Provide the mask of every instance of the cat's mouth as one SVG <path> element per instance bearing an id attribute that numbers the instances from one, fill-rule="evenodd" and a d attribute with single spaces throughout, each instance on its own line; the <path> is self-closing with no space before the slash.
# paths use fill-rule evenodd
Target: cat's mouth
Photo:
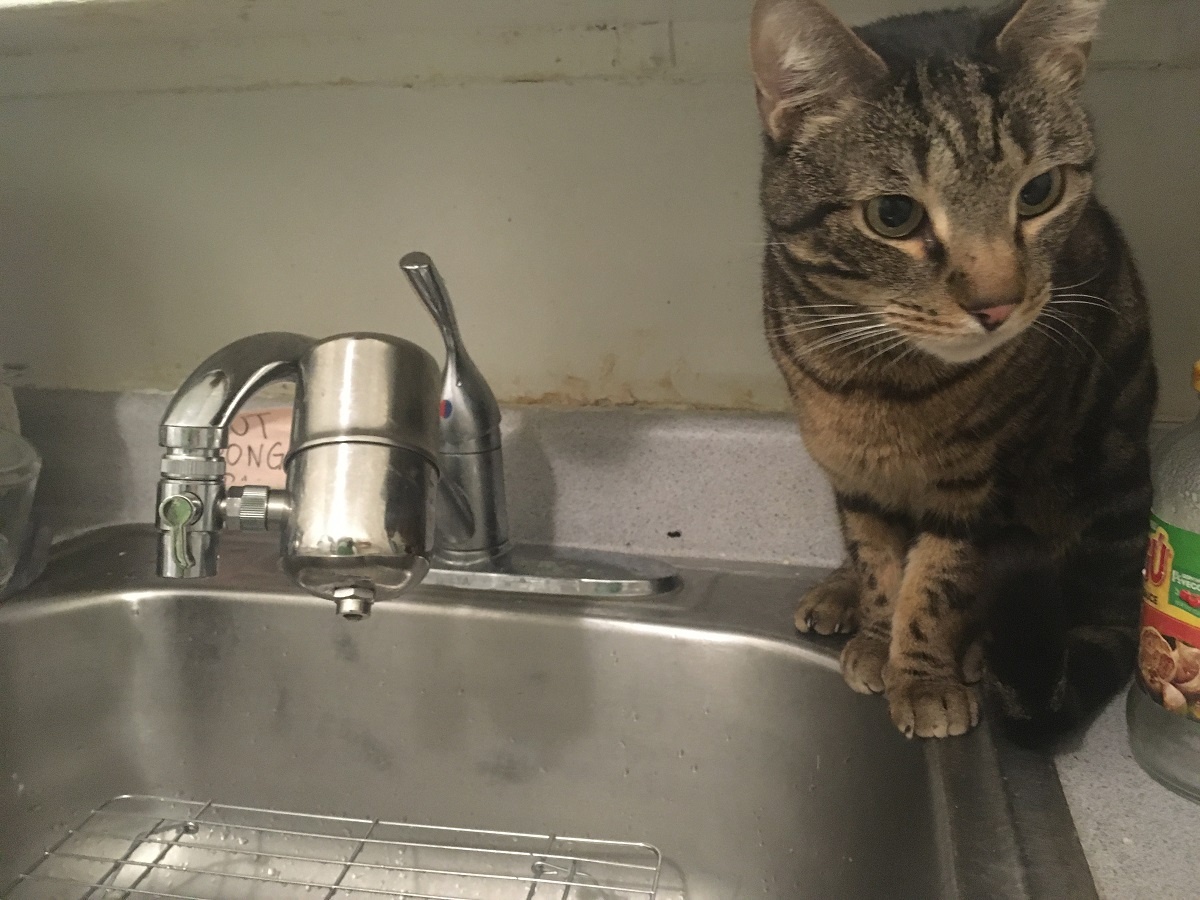
<path id="1" fill-rule="evenodd" d="M 996 331 L 979 335 L 966 335 L 958 337 L 937 337 L 923 336 L 915 338 L 914 342 L 918 348 L 946 362 L 958 364 L 972 362 L 989 354 L 1013 336 L 1000 334 L 1008 328 L 1003 328 Z"/>
<path id="2" fill-rule="evenodd" d="M 1048 291 L 1043 296 L 1021 303 L 998 325 L 992 325 L 966 313 L 953 330 L 923 331 L 911 333 L 910 340 L 921 350 L 945 362 L 957 364 L 968 363 L 983 358 L 1007 342 L 1020 334 L 1034 322 L 1049 297 Z"/>

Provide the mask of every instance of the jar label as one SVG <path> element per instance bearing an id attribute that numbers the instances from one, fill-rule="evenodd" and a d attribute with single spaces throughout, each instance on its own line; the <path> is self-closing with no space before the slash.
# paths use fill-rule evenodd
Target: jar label
<path id="1" fill-rule="evenodd" d="M 1145 561 L 1143 599 L 1138 665 L 1140 679 L 1152 697 L 1169 710 L 1200 721 L 1200 534 L 1172 526 L 1152 514 L 1148 548 Z"/>

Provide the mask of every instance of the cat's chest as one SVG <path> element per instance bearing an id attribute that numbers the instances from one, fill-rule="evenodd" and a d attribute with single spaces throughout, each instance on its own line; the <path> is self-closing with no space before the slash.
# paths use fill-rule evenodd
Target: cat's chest
<path id="1" fill-rule="evenodd" d="M 979 449 L 946 442 L 944 410 L 936 403 L 896 405 L 864 400 L 837 398 L 819 395 L 797 398 L 800 426 L 808 451 L 829 476 L 839 492 L 869 495 L 902 507 L 922 507 L 936 481 L 958 477 L 964 470 L 987 462 L 980 459 Z"/>

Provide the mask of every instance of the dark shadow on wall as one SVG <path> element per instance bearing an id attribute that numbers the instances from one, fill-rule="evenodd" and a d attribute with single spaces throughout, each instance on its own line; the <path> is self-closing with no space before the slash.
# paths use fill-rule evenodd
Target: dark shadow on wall
<path id="1" fill-rule="evenodd" d="M 510 536 L 514 542 L 546 545 L 553 544 L 555 539 L 555 506 L 557 497 L 554 471 L 542 442 L 542 437 L 533 418 L 527 414 L 513 414 L 506 410 L 505 415 L 517 419 L 516 428 L 504 436 L 504 463 Z"/>
<path id="2" fill-rule="evenodd" d="M 164 394 L 100 392 L 22 388 L 16 391 L 23 432 L 44 460 L 35 505 L 39 520 L 56 538 L 108 524 L 153 521 L 157 474 L 161 452 L 157 442 L 158 424 L 168 398 Z"/>
<path id="3" fill-rule="evenodd" d="M 167 399 L 163 394 L 106 391 L 102 388 L 129 381 L 180 380 L 207 352 L 197 347 L 194 359 L 174 359 L 156 335 L 177 326 L 155 280 L 163 261 L 154 259 L 155 246 L 186 246 L 190 271 L 170 273 L 186 285 L 195 283 L 194 271 L 210 273 L 194 289 L 197 297 L 229 292 L 204 225 L 190 219 L 185 204 L 176 204 L 165 216 L 131 190 L 119 190 L 103 159 L 37 152 L 19 144 L 0 145 L 0 376 L 14 385 L 24 433 L 44 459 L 36 503 L 41 520 L 57 537 L 112 522 L 152 521 L 158 464 L 157 425 Z M 63 384 L 85 389 L 49 389 Z"/>
<path id="4" fill-rule="evenodd" d="M 586 534 L 577 533 L 580 518 L 587 510 L 613 502 L 636 505 L 639 472 L 631 479 L 630 464 L 643 450 L 644 433 L 633 422 L 633 417 L 658 414 L 632 410 L 560 408 L 531 406 L 506 408 L 505 417 L 513 422 L 513 431 L 505 436 L 505 455 L 512 534 L 515 541 L 540 544 L 578 544 L 582 536 L 586 545 L 599 537 L 595 529 L 585 529 Z M 551 460 L 555 460 L 563 470 L 556 476 Z M 618 541 L 620 535 L 612 534 L 609 540 Z M 555 510 L 563 510 L 564 516 L 556 516 Z"/>

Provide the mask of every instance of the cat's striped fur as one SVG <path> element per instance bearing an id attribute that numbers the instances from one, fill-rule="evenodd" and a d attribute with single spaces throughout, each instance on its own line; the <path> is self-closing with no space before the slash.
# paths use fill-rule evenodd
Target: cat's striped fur
<path id="1" fill-rule="evenodd" d="M 1156 394 L 1147 309 L 1138 275 L 1118 228 L 1092 194 L 1094 139 L 1078 95 L 1102 0 L 1028 0 L 987 13 L 963 11 L 900 17 L 851 31 L 818 0 L 758 0 L 753 19 L 752 51 L 765 139 L 761 197 L 768 239 L 764 262 L 764 317 L 770 348 L 788 384 L 806 446 L 833 484 L 847 548 L 847 563 L 803 598 L 796 618 L 800 631 L 855 632 L 842 651 L 843 675 L 854 690 L 886 693 L 894 723 L 908 735 L 941 736 L 965 732 L 979 720 L 976 680 L 983 676 L 1009 718 L 1037 734 L 1079 722 L 1122 685 L 1132 669 L 1150 494 L 1147 434 Z M 912 236 L 886 239 L 865 221 L 864 203 L 896 193 L 919 199 L 927 217 Z M 1022 220 L 1016 198 L 1023 185 L 1053 167 L 1063 173 L 1062 199 L 1047 211 Z"/>

